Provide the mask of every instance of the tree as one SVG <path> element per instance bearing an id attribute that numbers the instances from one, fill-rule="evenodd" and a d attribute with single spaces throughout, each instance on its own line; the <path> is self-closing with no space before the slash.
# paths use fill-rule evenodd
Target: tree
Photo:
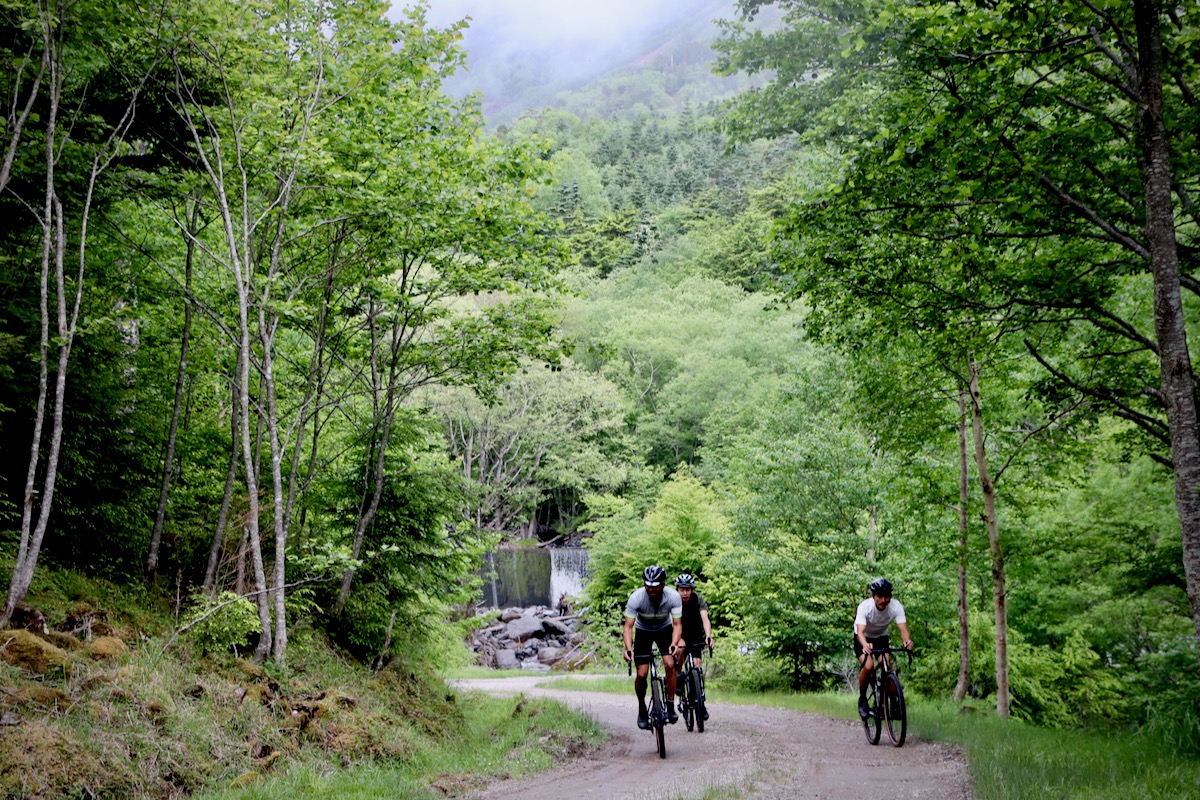
<path id="1" fill-rule="evenodd" d="M 856 205 L 864 221 L 889 235 L 955 243 L 956 248 L 1006 242 L 1014 257 L 988 263 L 1009 267 L 985 274 L 1009 307 L 1062 324 L 1082 324 L 1125 340 L 1123 348 L 1090 351 L 1105 368 L 1074 384 L 1062 368 L 1054 376 L 1142 427 L 1154 448 L 1165 411 L 1193 613 L 1200 637 L 1200 519 L 1196 479 L 1200 439 L 1180 288 L 1193 282 L 1179 267 L 1194 251 L 1177 243 L 1175 230 L 1195 215 L 1188 188 L 1197 168 L 1192 142 L 1197 128 L 1191 86 L 1196 78 L 1191 20 L 1150 0 L 1099 6 L 1086 2 L 1038 6 L 887 3 L 883 8 L 799 2 L 766 3 L 750 0 L 739 5 L 746 15 L 773 4 L 790 12 L 778 34 L 753 34 L 733 24 L 727 30 L 721 69 L 777 70 L 768 88 L 738 101 L 729 125 L 740 136 L 798 130 L 823 131 L 835 137 L 857 157 L 829 198 L 843 209 Z M 1141 305 L 1152 310 L 1153 334 L 1122 313 L 1120 288 L 1149 273 Z M 1159 376 L 1134 383 L 1103 383 L 1129 354 L 1136 361 L 1151 352 Z"/>

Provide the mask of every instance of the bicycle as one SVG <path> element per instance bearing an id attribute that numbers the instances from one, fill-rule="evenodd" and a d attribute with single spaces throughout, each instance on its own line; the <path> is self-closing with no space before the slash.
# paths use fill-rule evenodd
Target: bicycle
<path id="1" fill-rule="evenodd" d="M 658 755 L 661 759 L 666 759 L 665 734 L 665 728 L 668 723 L 667 703 L 666 699 L 665 680 L 659 673 L 657 665 L 659 657 L 656 646 L 652 646 L 649 675 L 649 680 L 651 699 L 648 711 L 648 721 L 655 736 Z M 632 675 L 633 662 L 629 661 L 627 665 L 629 674 Z"/>
<path id="2" fill-rule="evenodd" d="M 867 741 L 870 745 L 877 745 L 880 739 L 882 726 L 885 721 L 892 744 L 897 747 L 903 746 L 906 736 L 907 722 L 906 707 L 903 690 L 899 675 L 892 666 L 890 655 L 894 653 L 906 653 L 911 667 L 913 655 L 912 651 L 902 647 L 873 648 L 874 664 L 867 688 L 867 714 L 862 720 Z"/>
<path id="3" fill-rule="evenodd" d="M 680 699 L 681 710 L 688 731 L 692 731 L 694 727 L 703 734 L 706 720 L 706 702 L 703 669 L 695 664 L 690 650 L 685 650 L 682 668 L 677 675 L 677 692 Z M 711 658 L 712 650 L 711 645 L 708 649 Z"/>

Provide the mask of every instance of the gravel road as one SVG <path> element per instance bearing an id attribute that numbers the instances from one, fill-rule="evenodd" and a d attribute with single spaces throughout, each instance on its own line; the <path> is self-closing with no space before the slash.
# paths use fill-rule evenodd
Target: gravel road
<path id="1" fill-rule="evenodd" d="M 867 745 L 859 723 L 832 719 L 819 715 L 765 707 L 713 704 L 705 733 L 688 732 L 682 721 L 666 730 L 667 759 L 658 758 L 653 733 L 636 728 L 636 705 L 631 686 L 629 695 L 536 687 L 554 680 L 542 675 L 492 679 L 452 681 L 459 689 L 555 698 L 593 717 L 612 734 L 602 748 L 545 773 L 520 780 L 503 781 L 470 796 L 471 800 L 582 800 L 670 800 L 736 798 L 747 800 L 845 800 L 920 798 L 924 800 L 971 800 L 969 774 L 962 753 L 950 746 L 909 736 L 903 748 L 892 747 L 884 730 L 879 746 Z"/>

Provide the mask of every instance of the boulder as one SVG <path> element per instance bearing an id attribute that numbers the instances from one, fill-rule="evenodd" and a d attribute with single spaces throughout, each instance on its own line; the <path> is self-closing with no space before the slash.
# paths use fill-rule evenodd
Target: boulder
<path id="1" fill-rule="evenodd" d="M 518 668 L 520 664 L 514 651 L 505 649 L 500 649 L 495 654 L 495 666 L 499 669 L 507 669 Z"/>
<path id="2" fill-rule="evenodd" d="M 542 624 L 544 629 L 548 634 L 566 636 L 572 633 L 571 627 L 556 618 L 548 617 L 542 620 Z"/>
<path id="3" fill-rule="evenodd" d="M 531 615 L 532 616 L 522 616 L 510 622 L 504 631 L 504 636 L 516 642 L 524 642 L 531 638 L 541 638 L 545 633 L 543 620 Z"/>

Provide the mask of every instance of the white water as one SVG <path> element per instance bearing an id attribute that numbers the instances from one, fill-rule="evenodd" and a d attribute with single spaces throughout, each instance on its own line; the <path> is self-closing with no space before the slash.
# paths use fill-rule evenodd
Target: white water
<path id="1" fill-rule="evenodd" d="M 550 551 L 551 563 L 550 586 L 549 596 L 551 606 L 556 605 L 559 599 L 564 593 L 576 600 L 580 599 L 587 577 L 588 552 L 582 548 L 546 548 Z"/>

